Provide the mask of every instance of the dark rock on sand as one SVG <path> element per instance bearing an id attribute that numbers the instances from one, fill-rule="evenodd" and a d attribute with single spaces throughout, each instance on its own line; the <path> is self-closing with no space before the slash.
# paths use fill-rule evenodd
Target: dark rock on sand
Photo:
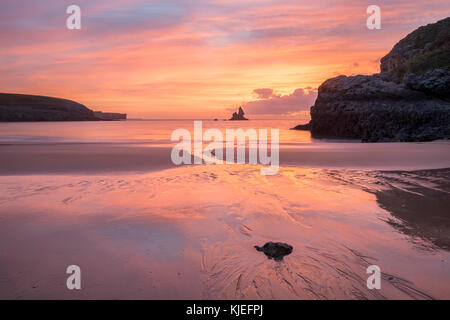
<path id="1" fill-rule="evenodd" d="M 381 59 L 381 73 L 373 75 L 341 76 L 326 80 L 319 88 L 315 104 L 311 109 L 311 121 L 309 125 L 313 138 L 337 138 L 360 139 L 365 142 L 402 141 L 427 141 L 450 138 L 450 17 L 438 22 L 418 29 L 396 44 L 389 54 Z M 297 130 L 304 130 L 301 125 Z"/>
<path id="2" fill-rule="evenodd" d="M 263 252 L 269 259 L 273 259 L 277 261 L 279 261 L 283 260 L 283 257 L 292 253 L 293 247 L 285 243 L 281 243 L 267 242 L 263 247 L 255 246 L 256 250 Z"/>
<path id="3" fill-rule="evenodd" d="M 229 120 L 249 120 L 243 116 L 245 115 L 245 114 L 242 108 L 243 107 L 239 107 L 238 113 L 234 112 L 231 119 Z"/>

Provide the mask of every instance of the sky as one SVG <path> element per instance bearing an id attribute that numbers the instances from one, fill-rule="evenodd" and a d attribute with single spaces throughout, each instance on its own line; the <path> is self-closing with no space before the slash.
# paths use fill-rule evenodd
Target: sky
<path id="1" fill-rule="evenodd" d="M 129 118 L 146 118 L 159 119 L 180 118 L 189 119 L 228 118 L 241 104 L 250 118 L 295 118 L 314 103 L 319 85 L 327 79 L 339 75 L 370 74 L 379 72 L 379 59 L 390 51 L 396 42 L 418 27 L 450 16 L 450 4 L 448 0 L 409 1 L 397 0 L 379 1 L 269 0 L 70 0 L 2 0 L 0 14 L 0 92 L 46 95 L 75 100 L 94 110 L 127 113 Z M 77 4 L 81 9 L 81 30 L 70 30 L 66 28 L 67 6 Z M 365 24 L 368 17 L 366 10 L 371 3 L 381 7 L 381 30 L 369 30 Z"/>

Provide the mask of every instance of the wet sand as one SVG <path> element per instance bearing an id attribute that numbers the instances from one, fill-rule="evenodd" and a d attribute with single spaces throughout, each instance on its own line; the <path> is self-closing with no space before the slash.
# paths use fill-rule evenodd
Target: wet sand
<path id="1" fill-rule="evenodd" d="M 108 173 L 142 173 L 176 167 L 172 162 L 170 156 L 172 146 L 168 145 L 109 143 L 23 143 L 21 144 L 0 144 L 0 175 L 47 174 L 85 174 Z M 347 143 L 343 142 L 317 143 L 283 144 L 280 148 L 280 165 L 310 168 L 340 169 L 383 170 L 414 170 L 444 168 L 450 168 L 450 141 L 439 141 L 428 143 Z"/>
<path id="2" fill-rule="evenodd" d="M 305 169 L 284 166 L 276 176 L 261 176 L 258 166 L 241 165 L 189 166 L 140 174 L 93 174 L 0 176 L 0 299 L 75 299 L 79 298 L 140 299 L 450 299 L 450 273 L 449 170 L 428 170 L 415 172 Z M 294 251 L 281 262 L 270 260 L 252 247 L 268 241 L 282 241 L 293 245 Z M 66 267 L 72 264 L 80 265 L 82 272 L 82 291 L 66 290 Z M 380 266 L 382 273 L 381 290 L 369 290 L 366 285 L 366 267 L 373 264 Z"/>
<path id="3" fill-rule="evenodd" d="M 171 148 L 167 147 L 148 147 L 141 145 L 90 143 L 71 144 L 57 143 L 55 144 L 22 144 L 0 145 L 0 175 L 49 174 L 100 173 L 123 172 L 146 172 L 159 170 L 174 167 L 170 157 Z"/>

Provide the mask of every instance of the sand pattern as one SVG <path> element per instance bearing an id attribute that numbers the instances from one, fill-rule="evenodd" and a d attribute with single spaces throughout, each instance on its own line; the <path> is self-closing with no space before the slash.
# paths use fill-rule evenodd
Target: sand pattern
<path id="1" fill-rule="evenodd" d="M 346 171 L 291 168 L 282 168 L 277 176 L 261 176 L 258 166 L 239 165 L 185 167 L 146 174 L 107 176 L 30 176 L 0 177 L 0 239 L 2 244 L 0 275 L 0 298 L 46 298 L 135 298 L 272 299 L 426 299 L 450 297 L 449 289 L 445 284 L 450 280 L 449 225 L 445 212 L 449 212 L 448 194 L 450 170 L 406 172 Z M 280 262 L 270 260 L 252 247 L 269 241 L 282 241 L 294 246 L 293 253 Z M 64 265 L 78 263 L 87 275 L 82 292 L 74 293 L 65 289 Z M 373 264 L 380 265 L 382 272 L 382 290 L 368 290 L 366 268 Z M 432 205 L 434 199 L 440 199 L 441 210 L 431 210 L 427 219 L 420 219 L 417 211 Z"/>

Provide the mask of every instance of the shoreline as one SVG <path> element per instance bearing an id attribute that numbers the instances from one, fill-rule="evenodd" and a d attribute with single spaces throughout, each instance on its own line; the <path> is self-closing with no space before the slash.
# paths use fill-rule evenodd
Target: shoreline
<path id="1" fill-rule="evenodd" d="M 151 145 L 138 143 L 134 144 L 124 143 L 52 143 L 0 144 L 0 176 L 13 175 L 48 174 L 95 174 L 118 173 L 144 173 L 179 167 L 172 163 L 171 156 L 172 145 L 157 144 Z M 281 146 L 280 151 L 280 167 L 293 167 L 338 170 L 381 170 L 385 171 L 394 170 L 408 171 L 450 168 L 450 141 L 421 143 L 383 143 L 365 144 L 342 142 L 310 143 Z"/>

